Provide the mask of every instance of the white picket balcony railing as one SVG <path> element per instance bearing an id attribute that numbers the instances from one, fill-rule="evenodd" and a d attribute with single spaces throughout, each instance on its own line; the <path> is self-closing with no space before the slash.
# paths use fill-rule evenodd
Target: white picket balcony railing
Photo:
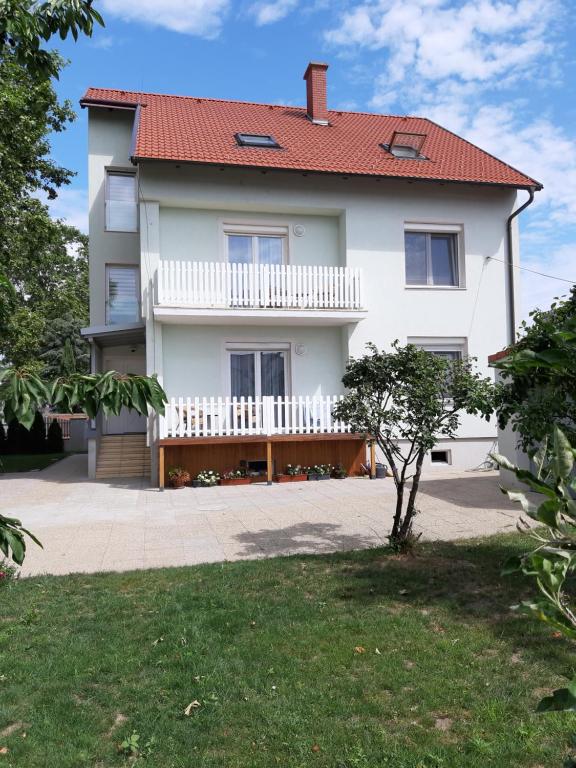
<path id="1" fill-rule="evenodd" d="M 157 303 L 161 306 L 209 308 L 267 308 L 357 310 L 362 309 L 360 269 L 348 267 L 250 264 L 161 260 L 158 265 L 157 280 Z"/>
<path id="2" fill-rule="evenodd" d="M 350 426 L 332 416 L 333 407 L 342 399 L 342 395 L 335 396 L 247 397 L 171 398 L 166 406 L 165 415 L 160 417 L 160 438 L 182 438 L 189 437 L 268 435 L 287 434 L 343 433 L 350 432 Z"/>

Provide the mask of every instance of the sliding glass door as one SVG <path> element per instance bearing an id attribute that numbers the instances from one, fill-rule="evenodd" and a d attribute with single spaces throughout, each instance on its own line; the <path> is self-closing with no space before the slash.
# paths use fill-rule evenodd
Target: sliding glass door
<path id="1" fill-rule="evenodd" d="M 287 353 L 283 351 L 236 351 L 230 353 L 231 397 L 246 397 L 269 396 L 281 397 L 286 396 Z"/>

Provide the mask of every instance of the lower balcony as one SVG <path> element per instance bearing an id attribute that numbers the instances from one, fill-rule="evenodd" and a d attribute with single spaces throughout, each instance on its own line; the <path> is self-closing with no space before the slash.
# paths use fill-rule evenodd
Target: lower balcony
<path id="1" fill-rule="evenodd" d="M 328 396 L 170 398 L 159 426 L 159 484 L 162 489 L 167 482 L 170 467 L 183 467 L 194 478 L 199 472 L 210 469 L 222 474 L 240 467 L 256 470 L 256 481 L 271 484 L 275 475 L 283 473 L 288 465 L 313 466 L 317 464 L 340 465 L 349 476 L 364 474 L 367 457 L 366 435 L 353 433 L 349 425 L 333 416 L 334 406 L 342 400 L 342 395 Z M 375 466 L 374 450 L 372 446 L 370 454 L 371 467 Z"/>
<path id="2" fill-rule="evenodd" d="M 366 316 L 362 303 L 360 269 L 344 267 L 224 263 L 218 262 L 197 262 L 162 260 L 159 264 L 156 279 L 156 297 L 154 315 L 160 322 L 229 323 L 238 319 L 245 324 L 255 324 L 264 321 L 268 324 L 301 323 L 327 325 L 340 325 L 356 322 Z"/>
<path id="3" fill-rule="evenodd" d="M 341 434 L 350 432 L 350 427 L 344 422 L 335 418 L 332 412 L 337 403 L 343 399 L 342 395 L 329 396 L 255 397 L 219 397 L 171 398 L 166 406 L 165 415 L 160 418 L 160 438 L 192 438 L 324 434 Z"/>

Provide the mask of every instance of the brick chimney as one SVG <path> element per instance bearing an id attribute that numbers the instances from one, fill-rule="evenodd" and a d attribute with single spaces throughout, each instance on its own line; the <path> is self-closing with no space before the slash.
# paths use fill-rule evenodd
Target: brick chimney
<path id="1" fill-rule="evenodd" d="M 328 64 L 315 62 L 310 62 L 304 75 L 304 80 L 306 80 L 307 104 L 307 116 L 313 123 L 321 125 L 329 125 L 328 117 L 326 88 L 326 71 L 328 68 Z"/>

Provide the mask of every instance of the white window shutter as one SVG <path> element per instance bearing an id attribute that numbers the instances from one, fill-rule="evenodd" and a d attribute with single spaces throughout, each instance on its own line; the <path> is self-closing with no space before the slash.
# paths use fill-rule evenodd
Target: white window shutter
<path id="1" fill-rule="evenodd" d="M 111 231 L 133 232 L 137 231 L 136 183 L 134 174 L 111 173 L 107 174 L 106 219 L 106 230 Z"/>

